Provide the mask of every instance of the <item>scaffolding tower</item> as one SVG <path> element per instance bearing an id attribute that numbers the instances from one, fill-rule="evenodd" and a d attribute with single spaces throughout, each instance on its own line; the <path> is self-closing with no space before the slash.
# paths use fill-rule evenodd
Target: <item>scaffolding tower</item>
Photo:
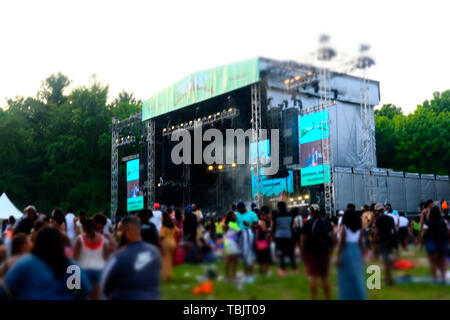
<path id="1" fill-rule="evenodd" d="M 322 132 L 322 145 L 323 163 L 324 185 L 324 197 L 325 211 L 326 215 L 331 217 L 335 215 L 335 201 L 334 178 L 334 170 L 331 146 L 331 130 L 330 117 L 327 119 L 321 119 L 322 123 L 326 120 L 327 128 L 326 132 Z M 330 100 L 330 93 L 331 75 L 328 67 L 330 61 L 337 55 L 334 49 L 328 45 L 329 37 L 323 34 L 319 39 L 320 45 L 318 52 L 318 60 L 322 62 L 319 72 L 320 76 L 319 81 L 319 90 L 320 94 L 319 107 L 320 111 L 328 110 L 330 106 L 334 105 L 336 103 Z"/>
<path id="2" fill-rule="evenodd" d="M 262 197 L 260 193 L 260 185 L 261 181 L 260 172 L 260 159 L 259 146 L 261 131 L 261 97 L 260 84 L 256 83 L 251 86 L 251 111 L 252 115 L 251 119 L 252 129 L 252 141 L 256 146 L 256 160 L 253 166 L 252 172 L 255 176 L 256 184 L 256 192 L 254 201 L 259 208 L 262 204 Z"/>
<path id="3" fill-rule="evenodd" d="M 375 157 L 374 124 L 372 123 L 373 115 L 373 107 L 369 103 L 369 90 L 368 69 L 376 63 L 367 53 L 370 47 L 367 45 L 360 45 L 360 55 L 356 61 L 355 67 L 360 70 L 362 74 L 360 92 L 360 114 L 363 134 L 361 141 L 361 162 L 366 169 L 368 169 L 364 180 L 365 182 L 365 197 L 369 204 L 375 202 L 374 195 L 374 178 L 371 172 L 375 166 Z"/>

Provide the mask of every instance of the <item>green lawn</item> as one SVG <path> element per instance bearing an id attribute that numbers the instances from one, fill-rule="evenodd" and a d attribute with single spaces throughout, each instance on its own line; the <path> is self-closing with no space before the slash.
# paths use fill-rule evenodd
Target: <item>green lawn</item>
<path id="1" fill-rule="evenodd" d="M 208 268 L 213 268 L 223 279 L 223 262 L 208 265 L 198 265 L 186 264 L 175 267 L 174 280 L 162 284 L 162 299 L 262 299 L 290 300 L 309 299 L 308 281 L 303 263 L 299 264 L 299 275 L 288 274 L 283 277 L 277 276 L 277 266 L 271 266 L 271 275 L 265 276 L 255 273 L 256 281 L 252 284 L 243 284 L 240 289 L 235 285 L 227 283 L 221 278 L 214 281 L 214 293 L 208 296 L 192 294 L 192 289 L 199 284 L 199 277 L 203 276 Z M 377 300 L 386 299 L 443 299 L 450 300 L 450 285 L 436 285 L 429 283 L 418 283 L 396 284 L 391 287 L 386 286 L 382 280 L 381 290 L 369 290 L 369 298 Z M 395 270 L 394 277 L 405 275 L 418 276 L 430 276 L 427 260 L 423 252 L 414 251 L 414 255 L 402 256 L 415 263 L 416 268 L 407 271 Z M 330 277 L 332 285 L 332 299 L 338 299 L 337 284 L 337 269 L 333 264 L 330 269 Z M 381 265 L 380 261 L 369 263 Z M 242 270 L 242 264 L 238 269 Z"/>

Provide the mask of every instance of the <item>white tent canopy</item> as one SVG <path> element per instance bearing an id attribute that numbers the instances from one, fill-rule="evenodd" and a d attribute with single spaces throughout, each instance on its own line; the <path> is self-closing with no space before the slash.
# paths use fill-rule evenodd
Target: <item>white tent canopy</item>
<path id="1" fill-rule="evenodd" d="M 24 214 L 19 210 L 17 209 L 4 192 L 0 197 L 0 219 L 7 219 L 11 216 L 14 216 L 16 219 L 21 217 Z"/>

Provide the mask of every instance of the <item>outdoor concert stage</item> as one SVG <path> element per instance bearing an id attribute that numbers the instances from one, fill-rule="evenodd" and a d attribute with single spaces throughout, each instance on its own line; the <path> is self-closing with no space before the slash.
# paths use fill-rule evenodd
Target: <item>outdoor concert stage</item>
<path id="1" fill-rule="evenodd" d="M 348 201 L 360 205 L 371 202 L 385 202 L 402 198 L 397 189 L 391 191 L 393 198 L 388 194 L 379 191 L 376 169 L 374 107 L 378 105 L 380 98 L 378 82 L 369 80 L 363 83 L 367 86 L 364 109 L 361 100 L 361 87 L 363 79 L 290 61 L 279 61 L 263 58 L 255 58 L 191 74 L 143 103 L 142 116 L 143 131 L 139 154 L 139 177 L 128 176 L 133 167 L 127 163 L 127 181 L 139 181 L 140 194 L 143 199 L 142 207 L 157 202 L 181 207 L 194 202 L 205 212 L 223 215 L 231 204 L 240 200 L 273 206 L 280 200 L 287 201 L 288 205 L 306 207 L 310 202 L 318 203 L 329 214 L 333 214 Z M 200 128 L 203 133 L 210 128 L 219 129 L 225 139 L 227 129 L 252 129 L 251 141 L 247 141 L 245 164 L 232 163 L 194 164 L 194 128 Z M 111 211 L 118 207 L 118 151 L 122 137 L 130 134 L 126 126 L 113 119 L 112 194 Z M 171 158 L 171 152 L 178 141 L 171 141 L 171 135 L 178 129 L 187 129 L 191 134 L 191 164 L 175 164 Z M 273 159 L 272 141 L 255 134 L 260 129 L 279 129 L 279 148 L 278 152 L 280 167 L 276 175 L 265 176 L 261 170 L 266 165 L 264 160 Z M 350 187 L 348 175 L 359 174 L 364 172 L 358 188 Z M 211 141 L 203 141 L 202 152 Z M 134 209 L 138 208 L 136 199 L 132 199 Z M 447 187 L 441 191 L 448 194 L 448 176 Z M 127 190 L 128 202 L 131 193 Z"/>

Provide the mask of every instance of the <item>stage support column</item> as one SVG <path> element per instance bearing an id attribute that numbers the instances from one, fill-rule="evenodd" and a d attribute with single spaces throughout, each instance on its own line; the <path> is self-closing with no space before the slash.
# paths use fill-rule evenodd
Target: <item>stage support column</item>
<path id="1" fill-rule="evenodd" d="M 112 139 L 111 150 L 111 196 L 110 215 L 114 219 L 116 211 L 118 207 L 118 140 L 119 134 L 118 130 L 116 126 L 119 122 L 118 117 L 113 117 L 112 121 L 111 132 Z"/>
<path id="2" fill-rule="evenodd" d="M 261 99 L 260 84 L 256 83 L 251 86 L 251 105 L 252 117 L 251 121 L 252 125 L 252 142 L 256 144 L 256 158 L 255 165 L 253 171 L 255 175 L 256 179 L 256 194 L 254 200 L 259 209 L 262 204 L 262 197 L 260 193 L 260 181 L 261 183 L 260 170 L 259 146 L 261 131 Z"/>
<path id="3" fill-rule="evenodd" d="M 146 136 L 147 144 L 147 207 L 151 209 L 155 201 L 155 122 L 152 118 L 146 121 L 147 137 Z"/>

